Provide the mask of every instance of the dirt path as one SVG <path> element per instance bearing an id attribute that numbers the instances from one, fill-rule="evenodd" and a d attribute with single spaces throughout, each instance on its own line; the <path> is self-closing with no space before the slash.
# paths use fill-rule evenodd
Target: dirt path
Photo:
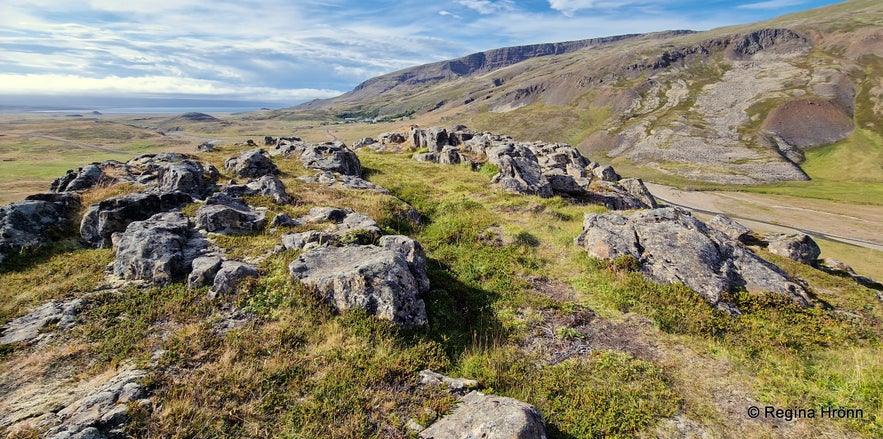
<path id="1" fill-rule="evenodd" d="M 774 232 L 802 232 L 814 237 L 849 244 L 883 252 L 883 206 L 860 205 L 776 195 L 715 191 L 684 191 L 670 187 L 646 182 L 647 187 L 655 197 L 667 204 L 684 207 L 701 213 L 712 214 L 723 213 L 738 220 L 746 226 L 755 230 Z"/>

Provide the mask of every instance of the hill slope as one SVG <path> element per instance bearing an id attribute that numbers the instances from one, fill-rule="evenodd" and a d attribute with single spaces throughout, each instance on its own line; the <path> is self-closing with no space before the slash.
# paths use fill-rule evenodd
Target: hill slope
<path id="1" fill-rule="evenodd" d="M 878 121 L 883 112 L 883 62 L 883 27 L 883 5 L 876 1 L 856 0 L 763 22 L 696 33 L 682 31 L 500 49 L 408 69 L 371 79 L 338 98 L 316 101 L 268 115 L 282 118 L 305 112 L 317 115 L 362 118 L 366 117 L 416 115 L 428 123 L 464 123 L 474 128 L 511 133 L 525 139 L 566 140 L 592 156 L 604 154 L 610 159 L 627 160 L 674 176 L 721 183 L 750 184 L 809 179 L 801 168 L 808 148 L 840 142 L 848 149 L 858 148 L 873 157 L 879 157 L 883 127 Z M 865 179 L 883 181 L 882 171 L 874 170 Z"/>

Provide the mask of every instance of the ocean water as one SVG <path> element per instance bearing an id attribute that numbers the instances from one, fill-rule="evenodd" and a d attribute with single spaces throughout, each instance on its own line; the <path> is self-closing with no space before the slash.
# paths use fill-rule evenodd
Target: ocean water
<path id="1" fill-rule="evenodd" d="M 84 116 L 90 116 L 93 111 L 97 111 L 103 114 L 180 114 L 190 112 L 197 112 L 209 114 L 224 114 L 248 112 L 261 110 L 262 107 L 109 107 L 107 108 L 80 108 L 60 110 L 43 110 L 33 111 L 36 113 L 56 113 L 69 114 L 73 113 L 80 114 Z"/>

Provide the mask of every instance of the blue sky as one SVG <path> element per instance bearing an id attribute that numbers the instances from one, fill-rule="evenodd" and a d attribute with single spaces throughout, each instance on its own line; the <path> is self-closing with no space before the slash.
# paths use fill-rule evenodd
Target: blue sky
<path id="1" fill-rule="evenodd" d="M 365 79 L 414 65 L 462 56 L 473 52 L 506 46 L 675 29 L 703 30 L 726 25 L 750 22 L 837 2 L 816 0 L 695 1 L 681 0 L 436 0 L 353 1 L 347 0 L 231 0 L 2 0 L 0 7 L 0 95 L 72 95 L 138 97 L 184 97 L 251 100 L 291 104 L 315 98 L 330 97 L 349 90 Z"/>

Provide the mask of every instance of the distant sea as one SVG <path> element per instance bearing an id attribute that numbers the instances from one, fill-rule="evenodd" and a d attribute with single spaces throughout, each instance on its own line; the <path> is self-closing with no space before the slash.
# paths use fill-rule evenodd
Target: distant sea
<path id="1" fill-rule="evenodd" d="M 119 107 L 115 108 L 89 108 L 39 110 L 29 111 L 35 113 L 50 113 L 69 114 L 74 113 L 89 116 L 93 111 L 97 111 L 103 114 L 179 114 L 191 112 L 199 112 L 208 114 L 235 113 L 239 113 L 257 111 L 264 107 Z"/>

